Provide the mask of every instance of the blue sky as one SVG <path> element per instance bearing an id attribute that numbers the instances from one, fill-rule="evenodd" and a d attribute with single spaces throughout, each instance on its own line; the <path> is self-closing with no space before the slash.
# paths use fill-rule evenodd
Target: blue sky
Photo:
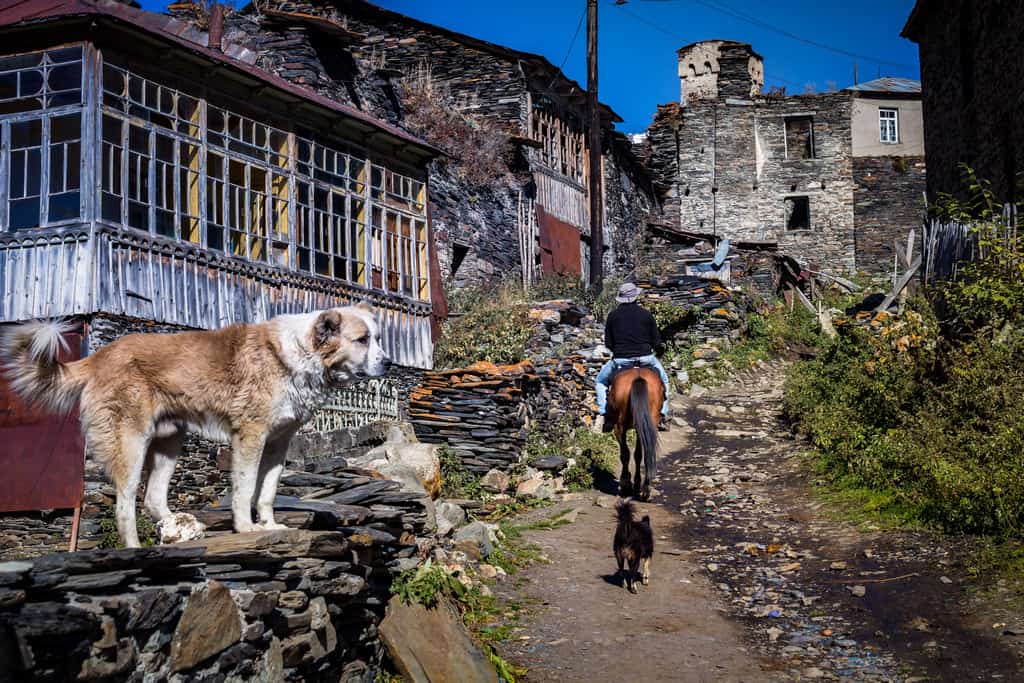
<path id="1" fill-rule="evenodd" d="M 684 44 L 716 37 L 749 42 L 764 57 L 766 86 L 783 85 L 790 92 L 803 92 L 809 83 L 822 92 L 832 85 L 841 89 L 853 83 L 853 64 L 857 61 L 860 81 L 870 80 L 880 74 L 919 79 L 917 46 L 898 36 L 915 0 L 697 0 L 632 0 L 620 7 L 611 0 L 599 0 L 599 96 L 626 120 L 617 127 L 624 132 L 640 132 L 649 125 L 658 104 L 678 100 L 679 89 L 674 52 Z M 378 5 L 445 27 L 518 49 L 542 54 L 557 66 L 565 62 L 564 71 L 584 86 L 586 81 L 585 22 L 573 43 L 572 38 L 586 3 L 580 0 L 377 0 Z M 787 36 L 775 29 L 857 56 L 830 51 Z M 161 9 L 167 2 L 142 0 L 147 9 Z"/>

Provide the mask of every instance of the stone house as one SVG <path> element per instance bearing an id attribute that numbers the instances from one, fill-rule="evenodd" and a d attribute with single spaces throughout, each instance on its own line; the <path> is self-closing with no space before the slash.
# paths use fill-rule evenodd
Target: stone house
<path id="1" fill-rule="evenodd" d="M 229 36 L 252 47 L 263 67 L 394 122 L 403 123 L 402 86 L 411 79 L 426 78 L 459 110 L 492 124 L 511 143 L 513 176 L 504 183 L 476 187 L 436 164 L 432 170 L 431 212 L 443 278 L 457 286 L 493 281 L 523 273 L 527 279 L 554 272 L 587 275 L 589 267 L 588 155 L 586 146 L 585 91 L 544 57 L 494 44 L 358 0 L 270 0 L 231 18 Z M 625 137 L 613 130 L 619 116 L 602 104 L 605 271 L 624 274 L 634 268 L 637 238 L 655 205 L 650 180 Z"/>
<path id="2" fill-rule="evenodd" d="M 0 14 L 0 325 L 38 318 L 68 317 L 80 324 L 69 340 L 69 357 L 80 357 L 129 332 L 211 328 L 368 300 L 377 305 L 388 355 L 409 374 L 432 367 L 432 304 L 440 287 L 427 207 L 428 165 L 440 152 L 401 128 L 257 68 L 255 53 L 224 40 L 214 12 L 208 32 L 172 18 L 109 0 L 57 0 L 7 5 Z M 8 474 L 0 484 L 0 510 L 67 508 L 82 496 L 83 452 L 74 418 L 52 418 L 26 409 L 0 379 L 0 460 Z M 335 413 L 367 420 L 399 417 L 393 385 L 383 400 L 375 387 L 371 409 L 388 415 L 348 410 L 370 406 L 369 387 L 357 386 L 336 398 Z M 208 458 L 200 458 L 194 466 L 216 470 Z"/>
<path id="3" fill-rule="evenodd" d="M 945 0 L 918 0 L 900 35 L 918 43 L 923 90 L 925 148 L 929 159 L 928 198 L 933 201 L 942 193 L 962 195 L 964 189 L 959 163 L 972 167 L 980 179 L 988 180 L 998 200 L 1015 203 L 1024 198 L 1024 116 L 1021 112 L 1020 90 L 1024 77 L 1024 60 L 1020 29 L 1024 24 L 1024 4 L 1014 0 L 990 0 L 980 3 Z"/>
<path id="4" fill-rule="evenodd" d="M 925 175 L 920 140 L 920 88 L 913 82 L 885 78 L 836 92 L 801 96 L 763 91 L 763 59 L 749 44 L 713 39 L 679 49 L 680 102 L 660 106 L 647 136 L 647 161 L 664 202 L 664 223 L 682 230 L 710 234 L 736 241 L 777 243 L 780 250 L 806 263 L 834 272 L 883 271 L 891 261 L 892 237 L 917 224 Z"/>

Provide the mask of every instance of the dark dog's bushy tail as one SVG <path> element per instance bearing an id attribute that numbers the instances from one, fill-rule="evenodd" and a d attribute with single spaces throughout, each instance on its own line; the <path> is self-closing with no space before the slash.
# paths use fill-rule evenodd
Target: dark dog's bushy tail
<path id="1" fill-rule="evenodd" d="M 634 425 L 637 435 L 638 442 L 642 449 L 644 456 L 648 479 L 652 481 L 655 475 L 657 452 L 657 430 L 650 409 L 647 384 L 643 378 L 638 378 L 633 381 L 630 390 L 630 403 Z"/>
<path id="2" fill-rule="evenodd" d="M 0 362 L 15 392 L 31 405 L 38 406 L 57 413 L 68 413 L 78 401 L 85 384 L 84 378 L 58 359 L 59 350 L 68 350 L 63 336 L 74 327 L 65 321 L 34 321 L 14 327 L 0 339 Z"/>
<path id="3" fill-rule="evenodd" d="M 627 526 L 635 520 L 635 506 L 630 499 L 625 499 L 617 502 L 615 506 L 618 529 Z"/>

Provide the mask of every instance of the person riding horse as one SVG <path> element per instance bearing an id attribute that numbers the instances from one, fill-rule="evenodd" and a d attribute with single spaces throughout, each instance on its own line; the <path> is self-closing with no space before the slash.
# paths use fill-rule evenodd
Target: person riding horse
<path id="1" fill-rule="evenodd" d="M 611 350 L 613 357 L 602 368 L 595 379 L 599 419 L 602 430 L 607 407 L 608 390 L 615 372 L 623 368 L 638 366 L 651 367 L 657 371 L 665 387 L 665 397 L 661 410 L 660 431 L 668 431 L 667 419 L 669 412 L 669 377 L 653 351 L 662 344 L 655 318 L 637 302 L 639 291 L 634 283 L 624 283 L 619 289 L 616 300 L 620 305 L 608 315 L 605 330 L 605 346 Z"/>

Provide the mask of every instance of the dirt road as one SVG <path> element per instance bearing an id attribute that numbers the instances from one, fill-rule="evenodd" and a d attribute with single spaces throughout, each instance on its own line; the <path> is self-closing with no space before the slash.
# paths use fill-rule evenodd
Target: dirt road
<path id="1" fill-rule="evenodd" d="M 509 660 L 529 668 L 527 681 L 749 681 L 794 680 L 919 681 L 1024 680 L 1024 624 L 1013 610 L 1002 611 L 997 601 L 978 599 L 963 570 L 971 542 L 934 534 L 864 529 L 836 519 L 813 495 L 799 456 L 806 446 L 794 440 L 779 418 L 784 363 L 774 362 L 740 374 L 732 383 L 673 406 L 680 423 L 663 438 L 656 498 L 643 509 L 652 516 L 657 541 L 650 586 L 631 596 L 612 580 L 613 496 L 590 494 L 570 503 L 580 510 L 575 523 L 554 529 L 529 532 L 528 540 L 539 545 L 551 562 L 528 568 L 517 589 L 506 583 L 503 592 L 541 604 L 519 637 L 502 650 Z"/>

